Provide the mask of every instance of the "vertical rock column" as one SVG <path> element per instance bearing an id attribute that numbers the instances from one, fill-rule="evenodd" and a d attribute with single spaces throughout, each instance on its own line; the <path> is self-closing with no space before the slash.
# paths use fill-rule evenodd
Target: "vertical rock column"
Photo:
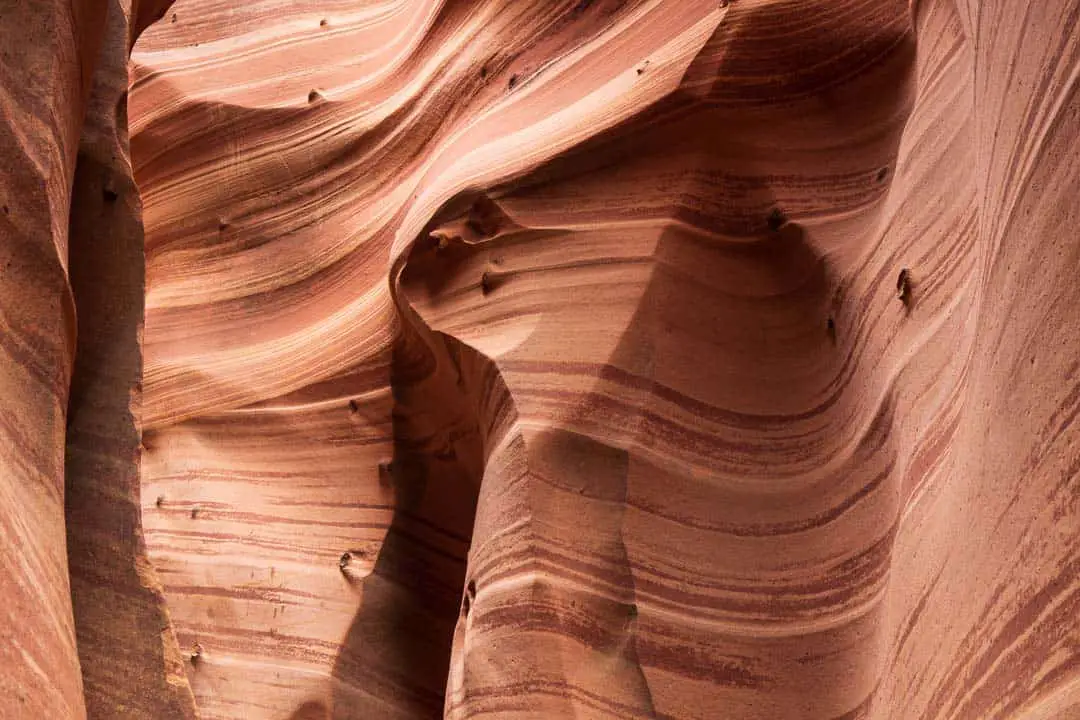
<path id="1" fill-rule="evenodd" d="M 64 526 L 64 457 L 65 411 L 75 346 L 75 314 L 66 268 L 70 189 L 85 97 L 104 19 L 103 3 L 5 0 L 0 3 L 0 251 L 0 443 L 0 664 L 0 717 L 84 718 L 85 714 L 70 597 Z"/>
<path id="2" fill-rule="evenodd" d="M 915 51 L 906 7 L 890 2 L 863 5 L 828 28 L 807 32 L 804 14 L 779 1 L 731 9 L 680 77 L 678 90 L 634 118 L 487 192 L 464 213 L 446 220 L 437 214 L 414 245 L 400 284 L 401 298 L 425 326 L 470 347 L 489 360 L 506 388 L 493 408 L 491 387 L 466 382 L 464 391 L 478 406 L 486 456 L 447 684 L 446 717 L 856 718 L 868 715 L 886 646 L 882 620 L 902 475 L 893 338 L 914 324 L 892 286 L 895 248 L 879 244 L 878 223 L 910 104 Z M 655 49 L 626 73 L 645 84 L 664 67 Z M 522 91 L 518 98 L 551 116 L 550 96 Z M 578 73 L 561 85 L 584 84 L 590 76 Z M 938 256 L 919 264 L 930 275 Z M 495 155 L 487 146 L 465 157 Z"/>
<path id="3" fill-rule="evenodd" d="M 141 395 L 144 270 L 142 209 L 130 166 L 127 127 L 127 68 L 129 25 L 122 0 L 112 0 L 82 132 L 72 195 L 69 256 L 70 276 L 80 324 L 69 408 L 66 466 L 67 533 L 73 605 L 88 717 L 112 720 L 143 718 L 151 720 L 194 717 L 194 702 L 159 583 L 146 556 L 140 509 L 139 464 L 141 431 L 136 418 Z"/>

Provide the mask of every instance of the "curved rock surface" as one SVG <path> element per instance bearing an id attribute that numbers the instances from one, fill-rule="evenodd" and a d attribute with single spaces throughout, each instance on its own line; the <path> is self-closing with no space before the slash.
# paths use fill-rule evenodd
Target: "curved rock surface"
<path id="1" fill-rule="evenodd" d="M 1080 0 L 286 0 L 89 2 L 2 5 L 2 251 L 11 257 L 0 285 L 3 410 L 0 438 L 4 689 L 0 717 L 344 720 L 387 717 L 809 719 L 1080 718 L 1080 173 Z M 121 68 L 132 46 L 126 114 Z"/>

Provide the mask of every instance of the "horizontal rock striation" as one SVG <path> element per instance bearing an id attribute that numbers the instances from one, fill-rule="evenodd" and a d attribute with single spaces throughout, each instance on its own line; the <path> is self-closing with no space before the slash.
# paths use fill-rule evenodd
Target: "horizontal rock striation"
<path id="1" fill-rule="evenodd" d="M 132 101 L 136 171 L 147 207 L 147 423 L 156 439 L 143 481 L 166 500 L 143 508 L 182 635 L 211 649 L 191 677 L 209 717 L 240 717 L 255 697 L 267 717 L 305 702 L 311 716 L 810 718 L 1066 716 L 1075 703 L 1076 485 L 1075 369 L 1076 244 L 1068 238 L 1077 187 L 1077 39 L 1066 31 L 1077 4 L 903 2 L 552 2 L 546 3 L 254 4 L 242 11 L 184 2 L 136 48 Z M 339 552 L 355 546 L 374 559 L 359 581 L 336 566 Z"/>
<path id="2" fill-rule="evenodd" d="M 1 6 L 0 225 L 0 599 L 0 717 L 346 720 L 363 718 L 1046 719 L 1080 718 L 1080 249 L 1075 230 L 1080 217 L 1080 0 L 251 0 L 86 0 Z"/>

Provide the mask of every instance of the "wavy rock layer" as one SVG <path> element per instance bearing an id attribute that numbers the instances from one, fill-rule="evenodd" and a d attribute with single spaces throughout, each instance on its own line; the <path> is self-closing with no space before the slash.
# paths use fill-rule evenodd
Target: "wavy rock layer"
<path id="1" fill-rule="evenodd" d="M 85 713 L 76 646 L 65 539 L 64 510 L 64 459 L 65 413 L 75 347 L 75 309 L 67 274 L 67 223 L 81 120 L 90 78 L 80 72 L 80 58 L 93 58 L 100 41 L 102 16 L 70 12 L 61 1 L 34 3 L 5 3 L 0 30 L 0 155 L 4 164 L 0 179 L 0 398 L 0 598 L 0 664 L 0 692 L 4 717 L 74 717 Z"/>
<path id="2" fill-rule="evenodd" d="M 1080 187 L 1080 1 L 645 0 L 313 2 L 180 0 L 176 3 L 25 3 L 3 8 L 1 269 L 0 452 L 3 717 L 193 717 L 309 720 L 382 717 L 1061 718 L 1080 716 L 1080 361 L 1080 248 L 1075 239 Z M 138 203 L 127 165 L 120 66 L 135 37 L 155 19 L 134 50 L 130 81 L 131 155 L 145 222 L 145 288 Z M 140 370 L 139 301 L 146 294 Z"/>
<path id="3" fill-rule="evenodd" d="M 142 355 L 138 336 L 143 318 L 143 239 L 140 207 L 128 158 L 126 112 L 128 51 L 137 31 L 151 22 L 122 2 L 6 3 L 0 9 L 0 138 L 2 214 L 0 218 L 0 369 L 4 402 L 0 408 L 0 481 L 3 555 L 0 564 L 2 659 L 0 718 L 194 718 L 194 703 L 158 582 L 146 556 L 140 520 L 137 417 Z"/>
<path id="4" fill-rule="evenodd" d="M 1078 712 L 1077 366 L 1080 251 L 1071 230 L 1077 218 L 1080 40 L 1073 32 L 1080 3 L 783 1 L 254 3 L 242 8 L 184 0 L 137 47 L 132 95 L 135 163 L 147 217 L 146 420 L 154 434 L 144 472 L 149 543 L 183 639 L 208 651 L 189 674 L 205 717 L 216 717 L 452 717 L 912 718 L 1069 717 Z"/>

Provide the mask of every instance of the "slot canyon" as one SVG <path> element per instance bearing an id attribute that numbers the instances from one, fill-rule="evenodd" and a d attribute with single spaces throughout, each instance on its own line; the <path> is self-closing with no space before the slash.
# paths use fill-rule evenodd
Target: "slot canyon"
<path id="1" fill-rule="evenodd" d="M 0 718 L 66 720 L 676 719 L 681 720 L 1080 720 L 1080 0 L 0 0 Z"/>

